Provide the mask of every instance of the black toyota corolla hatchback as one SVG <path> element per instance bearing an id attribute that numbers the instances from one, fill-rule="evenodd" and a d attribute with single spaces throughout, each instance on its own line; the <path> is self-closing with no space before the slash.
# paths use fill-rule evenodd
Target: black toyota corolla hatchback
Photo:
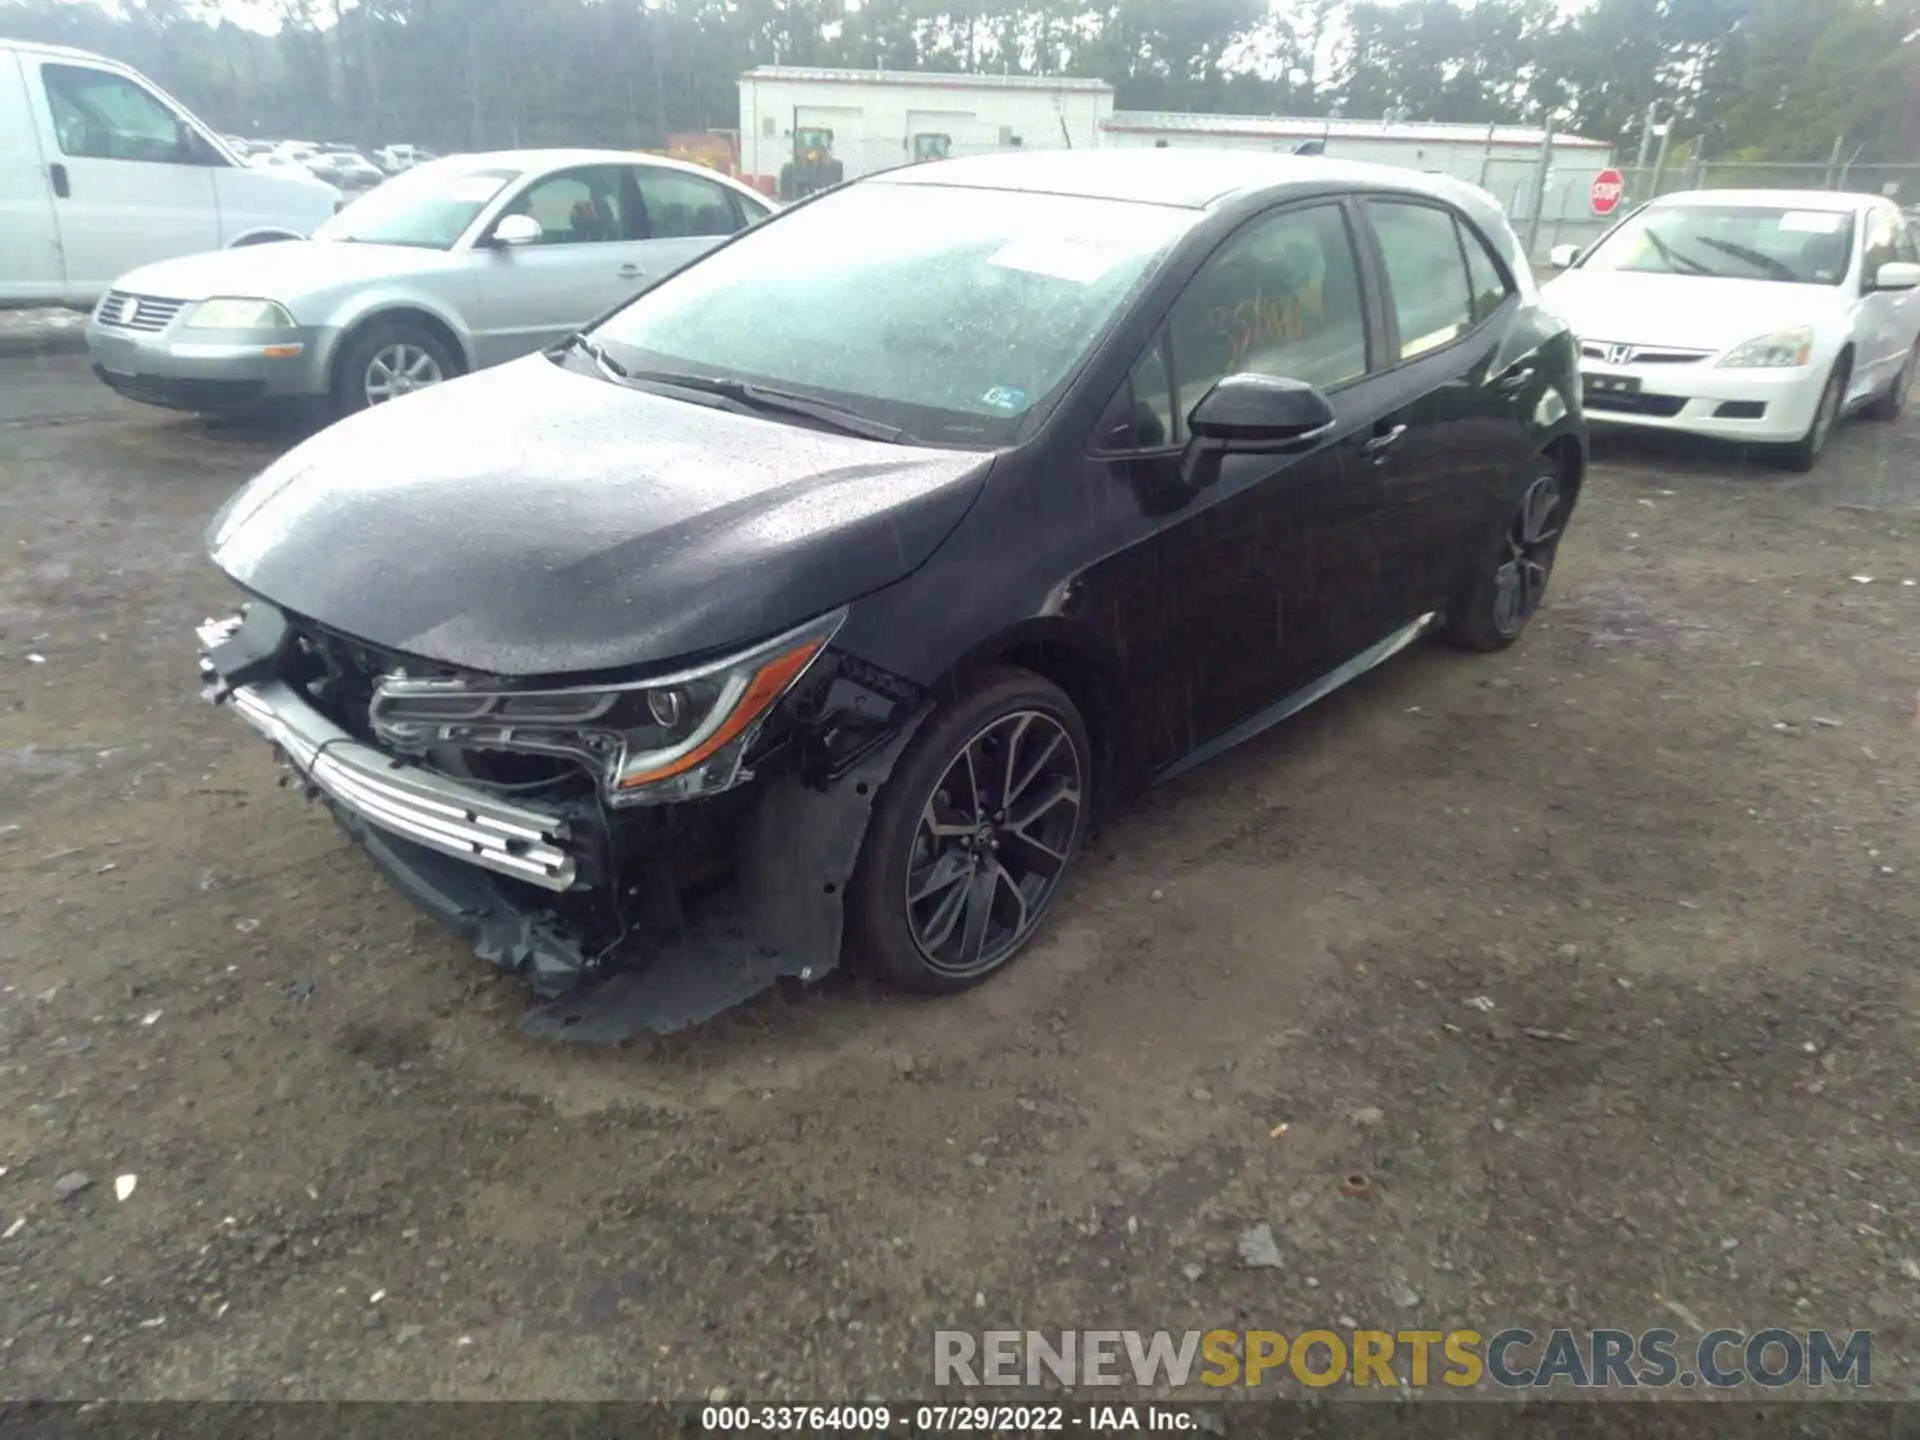
<path id="1" fill-rule="evenodd" d="M 814 981 L 855 955 L 896 985 L 934 993 L 969 986 L 1013 960 L 1048 917 L 1099 805 L 1215 757 L 1432 631 L 1474 650 L 1510 645 L 1538 606 L 1586 469 L 1574 339 L 1541 307 L 1519 243 L 1490 196 L 1445 178 L 1310 158 L 1163 150 L 1011 154 L 905 168 L 836 188 L 754 227 L 551 351 L 365 412 L 297 447 L 228 503 L 209 534 L 213 561 L 249 595 L 239 615 L 203 627 L 203 674 L 403 889 L 535 987 L 527 1029 L 585 1039 L 694 1023 L 775 980 Z"/>

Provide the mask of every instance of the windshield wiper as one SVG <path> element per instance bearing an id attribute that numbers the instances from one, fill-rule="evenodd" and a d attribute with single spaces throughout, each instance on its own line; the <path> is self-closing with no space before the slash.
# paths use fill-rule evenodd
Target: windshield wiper
<path id="1" fill-rule="evenodd" d="M 1668 263 L 1671 270 L 1678 266 L 1684 266 L 1688 272 L 1701 275 L 1710 275 L 1714 273 L 1710 268 L 1689 257 L 1679 255 L 1649 227 L 1643 232 L 1645 237 Z"/>
<path id="2" fill-rule="evenodd" d="M 1747 246 L 1710 237 L 1701 237 L 1700 242 L 1737 258 L 1783 280 L 1797 282 L 1801 277 L 1792 267 L 1774 257 Z"/>
<path id="3" fill-rule="evenodd" d="M 656 384 L 720 397 L 751 413 L 784 414 L 810 419 L 847 434 L 892 443 L 912 441 L 905 430 L 866 417 L 838 405 L 789 392 L 734 379 L 662 371 L 638 370 L 619 372 L 630 381 Z"/>
<path id="4" fill-rule="evenodd" d="M 574 332 L 549 354 L 577 351 L 589 357 L 604 374 L 617 380 L 626 380 L 630 373 L 621 365 L 606 353 L 604 349 L 581 332 Z"/>

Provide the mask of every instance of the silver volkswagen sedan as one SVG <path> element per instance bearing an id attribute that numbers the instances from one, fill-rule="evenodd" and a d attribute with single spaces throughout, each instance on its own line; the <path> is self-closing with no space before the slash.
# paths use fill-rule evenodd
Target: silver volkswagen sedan
<path id="1" fill-rule="evenodd" d="M 350 413 L 454 376 L 545 348 L 769 213 L 772 202 L 718 172 L 656 156 L 614 151 L 546 150 L 457 156 L 414 167 L 343 208 L 307 239 L 176 258 L 123 275 L 95 309 L 86 330 L 91 362 L 99 378 L 127 398 L 174 409 L 231 413 L 278 401 L 316 401 L 328 416 Z"/>

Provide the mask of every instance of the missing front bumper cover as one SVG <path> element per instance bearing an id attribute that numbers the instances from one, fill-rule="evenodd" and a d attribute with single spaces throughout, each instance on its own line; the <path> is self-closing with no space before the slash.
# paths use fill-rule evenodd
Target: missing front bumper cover
<path id="1" fill-rule="evenodd" d="M 319 713 L 295 688 L 260 671 L 277 641 L 250 619 L 246 626 L 210 625 L 202 629 L 209 699 L 224 700 L 273 743 L 294 775 L 416 904 L 471 942 L 478 956 L 529 981 L 539 1002 L 520 1021 L 529 1035 L 578 1043 L 623 1043 L 641 1031 L 667 1033 L 701 1023 L 785 978 L 817 982 L 840 963 L 844 897 L 864 841 L 873 801 L 925 714 L 918 710 L 883 717 L 875 738 L 840 765 L 795 767 L 760 782 L 733 831 L 733 880 L 679 909 L 668 927 L 619 928 L 611 945 L 575 922 L 597 902 L 618 917 L 613 887 L 632 895 L 634 874 L 609 875 L 601 849 L 609 840 L 592 825 L 532 804 L 512 803 L 366 745 Z"/>
<path id="2" fill-rule="evenodd" d="M 589 978 L 526 1012 L 519 1029 L 533 1037 L 583 1044 L 624 1044 L 641 1032 L 670 1033 L 705 1022 L 786 978 L 816 983 L 838 966 L 843 934 L 843 897 L 859 856 L 870 816 L 870 801 L 917 725 L 917 719 L 882 750 L 824 791 L 803 787 L 791 776 L 770 782 L 740 827 L 737 881 L 686 907 L 675 933 L 640 939 L 605 958 L 620 967 L 603 978 L 592 974 L 594 961 L 553 914 L 538 909 L 478 868 L 398 837 L 334 807 L 343 825 L 411 899 L 471 941 L 482 959 L 521 974 L 548 993 L 583 975 Z"/>

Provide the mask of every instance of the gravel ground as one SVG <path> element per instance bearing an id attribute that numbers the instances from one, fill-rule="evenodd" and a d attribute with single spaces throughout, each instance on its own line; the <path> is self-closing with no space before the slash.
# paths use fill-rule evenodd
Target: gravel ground
<path id="1" fill-rule="evenodd" d="M 265 749 L 195 698 L 191 624 L 231 602 L 201 558 L 200 530 L 223 497 L 288 441 L 121 405 L 70 356 L 0 365 L 0 1392 L 26 1396 L 457 1398 L 926 1395 L 933 1328 L 1361 1326 L 1871 1327 L 1876 1391 L 1912 1395 L 1920 1333 L 1914 743 L 1920 691 L 1920 424 L 1848 423 L 1818 474 L 1792 477 L 1706 446 L 1606 444 L 1543 612 L 1519 648 L 1490 660 L 1421 647 L 1110 826 L 1041 943 L 1013 971 L 965 997 L 929 1003 L 855 982 L 794 1004 L 769 996 L 695 1033 L 617 1053 L 539 1046 L 511 1026 L 523 997 L 395 897 L 322 816 L 279 789 Z M 1238 1238 L 1265 1222 L 1281 1263 L 1245 1266 Z"/>

